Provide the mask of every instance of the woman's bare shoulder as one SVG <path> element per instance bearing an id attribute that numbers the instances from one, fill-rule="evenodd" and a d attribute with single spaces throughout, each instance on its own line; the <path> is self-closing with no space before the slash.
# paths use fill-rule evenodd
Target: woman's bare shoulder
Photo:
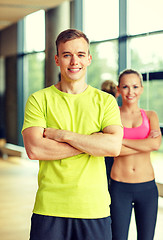
<path id="1" fill-rule="evenodd" d="M 152 110 L 144 110 L 148 118 L 154 117 L 158 117 L 156 111 Z"/>

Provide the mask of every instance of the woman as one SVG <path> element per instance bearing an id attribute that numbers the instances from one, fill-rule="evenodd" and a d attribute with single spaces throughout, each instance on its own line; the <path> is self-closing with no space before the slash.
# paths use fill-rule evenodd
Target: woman
<path id="1" fill-rule="evenodd" d="M 157 215 L 158 201 L 158 195 L 153 168 L 150 159 L 150 152 L 159 149 L 161 142 L 161 135 L 158 117 L 154 111 L 146 111 L 139 108 L 138 104 L 139 98 L 143 91 L 142 76 L 135 70 L 130 69 L 122 72 L 119 77 L 118 90 L 122 97 L 122 105 L 120 108 L 122 123 L 124 127 L 124 138 L 122 143 L 122 147 L 120 155 L 114 159 L 114 161 L 111 172 L 110 190 L 111 196 L 111 210 L 112 224 L 113 240 L 128 240 L 128 233 L 132 210 L 134 208 L 137 230 L 138 240 L 152 240 L 154 236 L 155 227 Z"/>

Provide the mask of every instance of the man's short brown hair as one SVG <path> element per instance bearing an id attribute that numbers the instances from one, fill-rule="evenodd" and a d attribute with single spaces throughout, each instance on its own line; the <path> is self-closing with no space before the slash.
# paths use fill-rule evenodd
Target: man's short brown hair
<path id="1" fill-rule="evenodd" d="M 56 44 L 57 54 L 58 56 L 58 47 L 60 43 L 65 43 L 65 42 L 79 38 L 84 38 L 88 44 L 89 47 L 89 40 L 85 34 L 81 31 L 76 29 L 68 29 L 66 30 L 61 32 L 58 36 L 56 40 Z"/>

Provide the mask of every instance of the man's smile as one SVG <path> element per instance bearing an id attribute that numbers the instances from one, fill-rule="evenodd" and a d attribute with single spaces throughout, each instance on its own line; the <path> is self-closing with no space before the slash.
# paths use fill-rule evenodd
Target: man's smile
<path id="1" fill-rule="evenodd" d="M 69 71 L 73 73 L 76 73 L 80 71 L 82 69 L 80 68 L 68 68 Z"/>

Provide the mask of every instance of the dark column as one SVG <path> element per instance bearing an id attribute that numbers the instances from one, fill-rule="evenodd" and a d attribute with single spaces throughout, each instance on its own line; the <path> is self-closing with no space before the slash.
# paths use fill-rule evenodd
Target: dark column
<path id="1" fill-rule="evenodd" d="M 57 36 L 60 32 L 69 28 L 70 28 L 70 3 L 68 2 L 64 2 L 64 3 L 57 7 L 53 9 L 48 10 L 46 13 L 46 49 L 45 54 L 46 52 L 45 71 L 45 82 L 46 86 L 49 86 L 58 82 L 59 68 L 56 66 L 54 58 L 56 53 L 55 42 Z"/>
<path id="2" fill-rule="evenodd" d="M 127 0 L 119 0 L 119 73 L 127 67 L 127 42 L 126 38 L 127 32 Z"/>

